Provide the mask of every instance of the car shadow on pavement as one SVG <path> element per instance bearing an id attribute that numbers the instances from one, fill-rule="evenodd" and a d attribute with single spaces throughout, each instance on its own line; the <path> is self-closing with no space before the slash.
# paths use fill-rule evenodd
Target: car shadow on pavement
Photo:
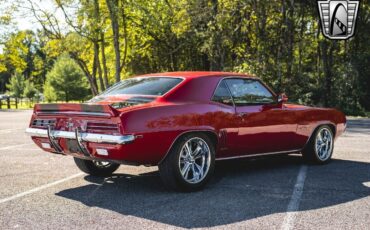
<path id="1" fill-rule="evenodd" d="M 197 227 L 210 227 L 234 223 L 277 213 L 285 213 L 290 200 L 298 172 L 303 162 L 300 156 L 291 155 L 255 159 L 221 162 L 217 162 L 215 175 L 207 187 L 202 191 L 191 193 L 179 193 L 166 191 L 161 182 L 157 171 L 140 175 L 116 174 L 111 177 L 103 179 L 90 176 L 85 177 L 91 184 L 84 186 L 63 190 L 56 195 L 80 202 L 91 207 L 97 207 L 109 210 L 125 215 L 133 216 L 184 228 Z M 370 188 L 365 186 L 365 183 L 370 181 L 369 174 L 370 163 L 341 160 L 333 160 L 330 164 L 321 166 L 309 165 L 301 202 L 300 210 L 308 210 L 324 208 L 360 199 L 370 195 Z"/>

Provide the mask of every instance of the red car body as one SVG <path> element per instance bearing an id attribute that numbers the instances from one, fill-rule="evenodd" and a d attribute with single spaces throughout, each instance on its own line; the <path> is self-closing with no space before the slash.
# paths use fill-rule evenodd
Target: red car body
<path id="1" fill-rule="evenodd" d="M 35 106 L 28 131 L 31 135 L 34 142 L 41 148 L 49 152 L 56 152 L 85 159 L 103 160 L 121 163 L 153 165 L 157 165 L 165 158 L 171 147 L 181 135 L 191 132 L 203 132 L 209 135 L 216 145 L 216 160 L 271 154 L 300 152 L 305 146 L 316 127 L 325 124 L 330 125 L 336 138 L 345 131 L 346 120 L 344 114 L 334 109 L 317 108 L 280 102 L 260 105 L 236 106 L 227 105 L 212 101 L 213 94 L 220 81 L 225 78 L 249 78 L 259 80 L 252 76 L 236 73 L 214 72 L 174 72 L 144 75 L 138 77 L 160 77 L 183 78 L 181 82 L 165 94 L 161 96 L 147 96 L 148 102 L 116 109 L 112 105 L 140 95 L 116 95 L 97 98 L 86 104 L 39 104 Z M 104 140 L 91 142 L 82 141 L 76 144 L 79 133 L 93 133 L 105 135 L 130 137 L 129 141 L 121 144 L 104 142 Z M 48 127 L 52 122 L 52 132 L 58 131 L 73 132 L 79 131 L 74 138 L 60 138 L 53 136 L 51 141 L 49 136 L 32 134 Z M 263 84 L 276 98 L 279 97 Z M 79 143 L 86 150 L 85 155 L 81 149 Z M 103 154 L 99 153 L 99 149 L 107 150 Z M 57 143 L 57 149 L 52 142 Z"/>

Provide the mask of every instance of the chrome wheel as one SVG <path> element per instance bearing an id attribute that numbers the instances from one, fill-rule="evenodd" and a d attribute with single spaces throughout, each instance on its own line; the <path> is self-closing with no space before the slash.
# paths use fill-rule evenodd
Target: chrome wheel
<path id="1" fill-rule="evenodd" d="M 331 155 L 332 150 L 333 146 L 333 135 L 331 131 L 327 128 L 322 128 L 317 134 L 315 141 L 315 151 L 318 158 L 322 161 L 324 161 L 328 159 Z"/>
<path id="2" fill-rule="evenodd" d="M 209 147 L 207 143 L 201 138 L 197 137 L 193 137 L 185 142 L 181 150 L 179 157 L 179 166 L 180 172 L 184 180 L 189 183 L 194 184 L 201 182 L 206 176 L 210 167 L 211 161 L 211 152 Z"/>
<path id="3" fill-rule="evenodd" d="M 103 168 L 107 168 L 111 166 L 111 163 L 106 161 L 93 161 L 93 163 L 96 167 Z"/>

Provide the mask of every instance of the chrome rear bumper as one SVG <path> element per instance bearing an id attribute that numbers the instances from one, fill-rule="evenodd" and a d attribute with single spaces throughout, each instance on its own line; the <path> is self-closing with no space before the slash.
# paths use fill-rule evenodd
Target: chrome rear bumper
<path id="1" fill-rule="evenodd" d="M 43 137 L 48 138 L 52 137 L 53 139 L 57 138 L 76 139 L 74 140 L 79 139 L 85 142 L 103 143 L 120 144 L 126 144 L 134 141 L 136 136 L 132 135 L 120 135 L 120 136 L 101 134 L 90 133 L 78 132 L 63 131 L 55 130 L 50 130 L 48 134 L 48 129 L 27 128 L 26 133 L 33 137 Z"/>

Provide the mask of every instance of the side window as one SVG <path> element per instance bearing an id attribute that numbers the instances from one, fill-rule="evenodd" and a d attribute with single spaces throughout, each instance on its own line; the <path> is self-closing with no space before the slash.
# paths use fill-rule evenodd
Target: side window
<path id="1" fill-rule="evenodd" d="M 250 105 L 263 104 L 270 104 L 275 102 L 274 97 L 259 81 L 252 79 L 244 79 L 236 78 L 234 79 L 226 79 L 226 82 L 234 100 L 236 106 Z"/>
<path id="2" fill-rule="evenodd" d="M 213 96 L 212 101 L 213 101 L 224 104 L 233 106 L 233 101 L 231 96 L 229 90 L 228 90 L 224 80 L 222 80 L 215 91 Z"/>

